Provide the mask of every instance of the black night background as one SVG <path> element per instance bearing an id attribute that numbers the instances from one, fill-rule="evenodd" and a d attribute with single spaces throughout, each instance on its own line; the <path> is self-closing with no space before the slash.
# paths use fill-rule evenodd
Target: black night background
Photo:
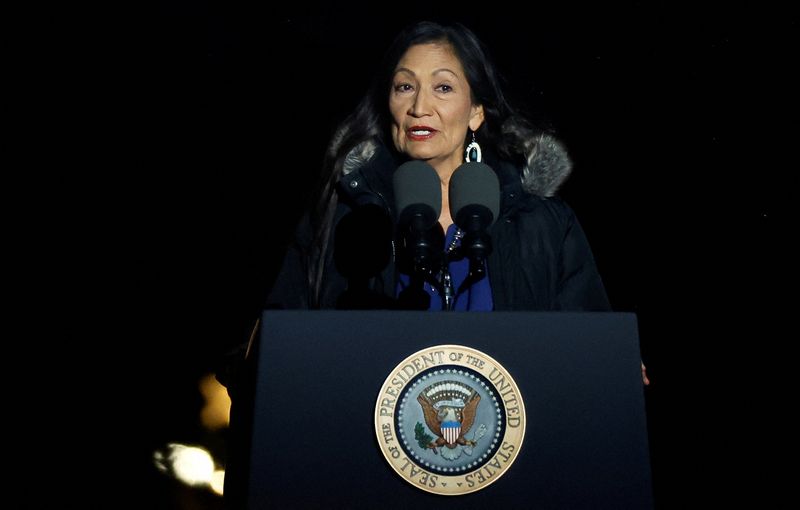
<path id="1" fill-rule="evenodd" d="M 788 325 L 796 288 L 789 275 L 796 262 L 789 252 L 797 163 L 778 154 L 795 142 L 797 17 L 733 3 L 697 8 L 666 2 L 617 2 L 614 6 L 531 3 L 518 3 L 448 4 L 428 8 L 396 3 L 360 9 L 336 5 L 296 7 L 237 2 L 200 3 L 170 0 L 159 5 L 156 30 L 140 56 L 146 68 L 142 101 L 148 120 L 142 170 L 130 183 L 137 191 L 131 283 L 148 297 L 134 328 L 144 361 L 140 396 L 149 418 L 134 420 L 141 447 L 131 465 L 144 485 L 129 489 L 150 508 L 221 508 L 221 499 L 206 490 L 191 489 L 156 469 L 152 454 L 168 443 L 202 444 L 224 460 L 224 431 L 208 432 L 198 421 L 203 402 L 197 381 L 217 368 L 223 352 L 245 339 L 279 264 L 281 253 L 305 204 L 329 135 L 362 95 L 383 51 L 399 29 L 417 18 L 460 21 L 472 28 L 491 50 L 514 98 L 538 122 L 553 129 L 571 153 L 575 170 L 560 193 L 576 212 L 588 236 L 614 308 L 638 314 L 642 354 L 653 384 L 645 390 L 656 507 L 724 506 L 731 501 L 771 508 L 784 505 L 789 477 L 773 461 L 793 440 L 789 423 Z M 787 117 L 789 125 L 770 119 Z"/>

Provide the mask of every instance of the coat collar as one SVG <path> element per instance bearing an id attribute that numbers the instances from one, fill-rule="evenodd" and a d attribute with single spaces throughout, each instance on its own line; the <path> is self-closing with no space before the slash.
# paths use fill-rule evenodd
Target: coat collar
<path id="1" fill-rule="evenodd" d="M 526 161 L 521 169 L 509 162 L 500 160 L 491 156 L 490 151 L 484 151 L 486 163 L 497 173 L 501 188 L 501 205 L 503 210 L 510 208 L 525 194 L 547 197 L 554 196 L 571 173 L 572 163 L 563 145 L 551 135 L 543 134 L 533 138 L 526 143 Z M 339 191 L 356 205 L 382 202 L 391 209 L 394 202 L 392 191 L 392 174 L 402 161 L 395 153 L 373 138 L 362 142 L 346 155 L 339 184 Z M 376 202 L 374 194 L 379 195 L 380 199 Z"/>

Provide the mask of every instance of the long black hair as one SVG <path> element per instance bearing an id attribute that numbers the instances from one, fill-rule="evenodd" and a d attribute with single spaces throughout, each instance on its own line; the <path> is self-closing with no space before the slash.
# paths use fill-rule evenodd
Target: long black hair
<path id="1" fill-rule="evenodd" d="M 319 187 L 314 194 L 314 205 L 310 218 L 314 237 L 308 253 L 308 278 L 311 307 L 318 307 L 327 249 L 337 203 L 336 184 L 344 173 L 346 156 L 366 142 L 373 141 L 392 148 L 392 142 L 388 138 L 390 131 L 389 93 L 396 65 L 411 46 L 430 43 L 442 43 L 450 46 L 461 63 L 471 90 L 473 104 L 483 105 L 485 120 L 474 136 L 482 146 L 490 148 L 498 157 L 512 161 L 522 160 L 536 131 L 509 103 L 502 89 L 499 75 L 485 46 L 471 30 L 459 23 L 447 25 L 422 20 L 407 27 L 399 33 L 384 55 L 383 61 L 366 94 L 354 110 L 338 127 L 327 148 Z"/>

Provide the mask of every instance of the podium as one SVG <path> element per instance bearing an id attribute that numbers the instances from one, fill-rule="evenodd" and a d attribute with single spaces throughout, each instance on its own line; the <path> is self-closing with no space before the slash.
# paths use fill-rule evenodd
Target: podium
<path id="1" fill-rule="evenodd" d="M 441 313 L 406 311 L 264 311 L 254 362 L 254 393 L 246 467 L 227 475 L 240 477 L 242 484 L 226 483 L 226 487 L 241 487 L 239 499 L 248 508 L 346 508 L 350 509 L 439 508 L 647 509 L 653 507 L 646 422 L 636 315 L 629 313 L 578 312 L 503 312 Z M 400 476 L 387 462 L 376 434 L 376 406 L 383 383 L 404 359 L 416 352 L 439 345 L 460 345 L 484 353 L 501 364 L 514 379 L 526 409 L 524 438 L 514 461 L 492 484 L 469 494 L 443 495 L 427 492 Z"/>

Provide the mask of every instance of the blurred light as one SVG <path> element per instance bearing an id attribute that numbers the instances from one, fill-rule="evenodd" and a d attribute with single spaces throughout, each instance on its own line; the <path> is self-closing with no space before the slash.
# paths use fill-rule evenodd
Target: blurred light
<path id="1" fill-rule="evenodd" d="M 210 487 L 212 491 L 221 496 L 223 493 L 225 470 L 216 470 L 212 475 L 210 483 Z"/>
<path id="2" fill-rule="evenodd" d="M 158 451 L 154 452 L 154 460 L 158 470 L 169 473 L 182 482 L 188 485 L 194 486 L 211 484 L 215 469 L 214 460 L 208 451 L 202 448 L 183 445 L 176 443 L 169 443 L 166 448 L 166 452 Z"/>
<path id="3" fill-rule="evenodd" d="M 226 388 L 219 383 L 213 374 L 206 374 L 199 382 L 199 388 L 205 400 L 205 404 L 201 411 L 200 416 L 201 422 L 207 429 L 216 430 L 227 427 L 229 423 L 229 418 L 231 402 L 228 394 Z"/>
<path id="4" fill-rule="evenodd" d="M 193 446 L 177 443 L 168 443 L 165 447 L 161 448 L 153 453 L 153 460 L 157 469 L 187 485 L 195 487 L 208 489 L 217 495 L 223 495 L 225 469 L 216 469 L 217 463 L 208 450 L 200 446 Z M 227 427 L 229 423 L 230 401 L 226 388 L 219 383 L 213 374 L 207 374 L 200 379 L 198 383 L 199 390 L 204 398 L 205 403 L 200 412 L 200 421 L 205 428 L 214 431 Z"/>

